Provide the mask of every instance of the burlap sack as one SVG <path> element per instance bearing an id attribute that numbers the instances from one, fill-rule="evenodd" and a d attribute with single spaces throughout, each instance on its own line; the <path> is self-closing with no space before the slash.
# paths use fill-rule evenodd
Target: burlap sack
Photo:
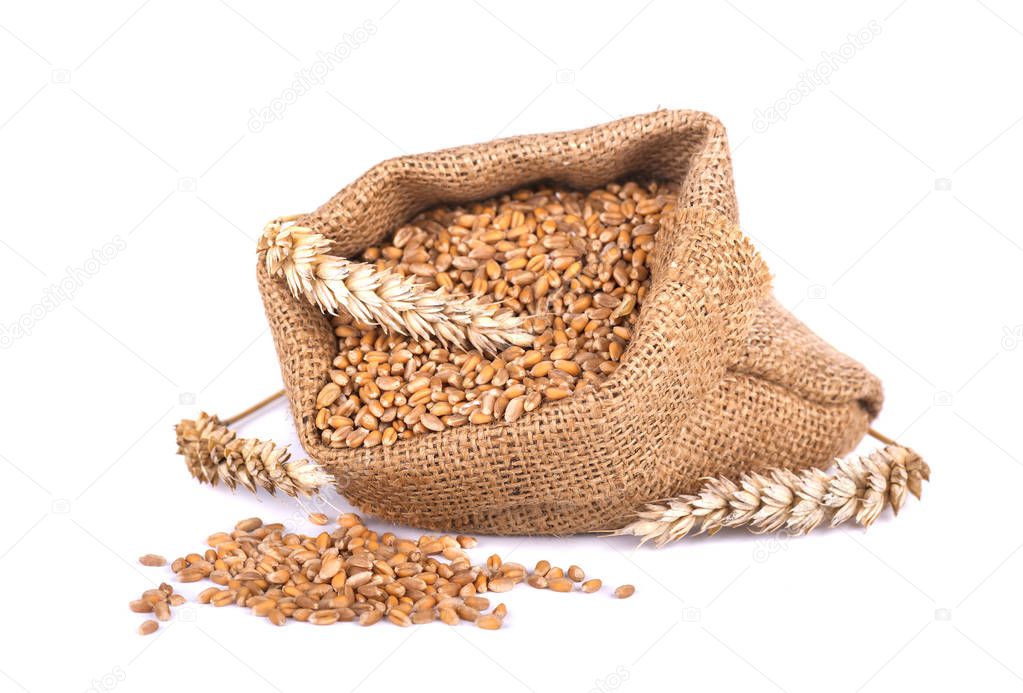
<path id="1" fill-rule="evenodd" d="M 825 466 L 854 447 L 881 406 L 881 384 L 862 366 L 828 346 L 774 301 L 769 292 L 769 274 L 760 256 L 739 230 L 728 143 L 722 125 L 709 114 L 689 111 L 660 111 L 572 132 L 517 137 L 432 153 L 396 158 L 377 165 L 298 223 L 334 239 L 338 255 L 353 256 L 382 240 L 417 212 L 440 203 L 465 203 L 546 179 L 586 190 L 625 176 L 678 181 L 682 191 L 674 218 L 664 222 L 658 234 L 650 288 L 631 341 L 617 371 L 600 388 L 542 406 L 516 422 L 456 428 L 399 441 L 395 446 L 352 450 L 327 448 L 314 424 L 314 404 L 338 348 L 328 319 L 315 307 L 291 295 L 283 281 L 269 277 L 260 261 L 258 280 L 300 439 L 307 453 L 337 476 L 339 489 L 359 509 L 395 522 L 431 529 L 523 534 L 564 534 L 621 526 L 642 503 L 695 490 L 701 477 L 771 467 Z"/>

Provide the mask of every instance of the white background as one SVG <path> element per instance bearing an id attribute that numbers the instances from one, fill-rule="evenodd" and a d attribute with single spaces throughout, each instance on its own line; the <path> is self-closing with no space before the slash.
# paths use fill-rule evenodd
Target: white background
<path id="1" fill-rule="evenodd" d="M 513 690 L 892 690 L 898 687 L 1003 690 L 1022 686 L 1023 560 L 1017 505 L 1023 476 L 1019 402 L 1023 359 L 1021 190 L 1023 7 L 1006 1 L 947 3 L 889 0 L 829 7 L 807 1 L 772 10 L 753 2 L 474 3 L 271 3 L 132 1 L 104 3 L 6 3 L 0 13 L 0 200 L 0 325 L 24 324 L 30 335 L 3 334 L 0 569 L 4 589 L 0 691 L 171 690 L 319 691 L 465 687 Z M 521 588 L 507 596 L 507 626 L 496 634 L 467 627 L 273 627 L 241 610 L 198 607 L 146 639 L 126 603 L 166 574 L 134 562 L 140 553 L 184 554 L 241 517 L 291 518 L 297 510 L 289 501 L 198 486 L 174 452 L 172 425 L 202 408 L 227 416 L 280 387 L 279 370 L 254 281 L 255 239 L 266 219 L 309 210 L 383 158 L 510 135 L 580 127 L 661 107 L 707 109 L 730 128 L 743 224 L 773 268 L 777 295 L 811 327 L 882 376 L 888 401 L 876 426 L 924 453 L 935 473 L 923 499 L 869 530 L 822 530 L 798 541 L 736 533 L 635 552 L 629 540 L 484 538 L 474 556 L 578 564 L 610 585 L 633 582 L 637 596 L 621 603 L 602 595 L 557 595 Z M 271 121 L 258 120 L 259 111 L 284 97 L 293 80 L 358 28 L 374 33 Z M 243 433 L 294 441 L 286 411 L 280 405 L 245 423 Z M 783 100 L 786 118 L 755 128 L 756 116 Z M 848 36 L 872 27 L 872 40 L 848 51 Z M 793 93 L 806 71 L 829 82 Z M 70 271 L 74 292 L 52 300 Z"/>

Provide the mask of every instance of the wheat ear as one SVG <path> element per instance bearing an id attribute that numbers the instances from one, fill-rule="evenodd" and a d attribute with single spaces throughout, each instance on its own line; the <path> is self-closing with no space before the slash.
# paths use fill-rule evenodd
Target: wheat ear
<path id="1" fill-rule="evenodd" d="M 271 276 L 284 277 L 292 293 L 297 297 L 303 297 L 326 313 L 336 315 L 342 309 L 361 322 L 379 325 L 385 329 L 420 339 L 437 339 L 449 346 L 464 348 L 471 346 L 485 353 L 495 353 L 508 344 L 529 347 L 533 338 L 523 328 L 523 319 L 493 303 L 484 303 L 472 297 L 452 295 L 441 289 L 428 290 L 413 277 L 405 277 L 388 270 L 379 270 L 371 264 L 353 261 L 329 254 L 331 241 L 306 227 L 290 224 L 296 217 L 276 218 L 265 226 L 258 249 L 265 257 L 266 269 Z"/>
<path id="2" fill-rule="evenodd" d="M 614 535 L 634 535 L 641 538 L 640 545 L 649 541 L 658 546 L 681 539 L 690 534 L 715 533 L 723 528 L 747 527 L 757 533 L 786 529 L 796 535 L 808 533 L 825 521 L 834 527 L 851 519 L 868 528 L 888 505 L 897 514 L 904 504 L 907 490 L 919 499 L 922 491 L 922 482 L 929 479 L 930 468 L 914 451 L 898 445 L 890 444 L 864 457 L 850 457 L 836 460 L 836 468 L 831 475 L 814 468 L 794 472 L 783 469 L 743 474 L 738 482 L 720 476 L 707 478 L 697 494 L 680 496 L 662 503 L 648 504 L 629 525 L 610 533 Z"/>
<path id="3" fill-rule="evenodd" d="M 222 481 L 232 489 L 241 486 L 254 493 L 260 485 L 272 494 L 279 490 L 290 496 L 315 496 L 322 486 L 334 484 L 333 477 L 316 463 L 305 459 L 292 461 L 288 447 L 255 438 L 240 438 L 217 417 L 202 412 L 196 420 L 184 419 L 176 427 L 178 453 L 183 455 L 190 472 L 198 481 L 215 485 Z"/>

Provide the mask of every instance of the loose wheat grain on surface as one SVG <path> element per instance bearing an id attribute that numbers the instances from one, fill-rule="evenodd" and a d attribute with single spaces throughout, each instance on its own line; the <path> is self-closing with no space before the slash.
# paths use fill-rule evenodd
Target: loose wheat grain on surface
<path id="1" fill-rule="evenodd" d="M 602 382 L 615 370 L 625 350 L 649 284 L 648 260 L 662 216 L 672 211 L 677 190 L 664 184 L 627 182 L 584 192 L 548 187 L 521 190 L 498 198 L 458 207 L 438 207 L 421 214 L 397 231 L 386 245 L 366 249 L 361 259 L 406 275 L 414 275 L 429 288 L 440 288 L 498 303 L 526 319 L 523 327 L 534 336 L 531 348 L 510 347 L 494 356 L 475 351 L 450 351 L 435 342 L 411 340 L 341 316 L 332 319 L 340 347 L 327 383 L 318 395 L 316 423 L 325 443 L 333 447 L 388 446 L 413 435 L 498 420 L 512 422 L 541 406 Z"/>
<path id="2" fill-rule="evenodd" d="M 233 531 L 210 534 L 204 553 L 191 553 L 174 560 L 170 569 L 178 582 L 210 581 L 215 585 L 199 591 L 195 601 L 215 607 L 238 605 L 280 627 L 290 619 L 322 626 L 354 621 L 365 627 L 384 620 L 401 627 L 437 621 L 453 626 L 465 621 L 487 631 L 501 628 L 509 611 L 502 602 L 493 606 L 490 598 L 481 595 L 507 593 L 523 581 L 540 590 L 547 587 L 538 571 L 552 576 L 551 591 L 592 593 L 600 590 L 600 580 L 590 580 L 577 590 L 561 569 L 541 560 L 531 575 L 521 563 L 505 562 L 495 553 L 483 564 L 474 566 L 464 548 L 475 544 L 475 538 L 424 535 L 416 539 L 401 538 L 390 532 L 379 534 L 365 526 L 359 516 L 347 513 L 337 517 L 337 526 L 314 536 L 288 532 L 281 523 L 264 524 L 258 517 L 240 520 Z M 128 604 L 132 612 L 156 615 L 157 620 L 147 620 L 138 631 L 149 635 L 172 616 L 170 607 L 184 600 L 165 582 Z"/>

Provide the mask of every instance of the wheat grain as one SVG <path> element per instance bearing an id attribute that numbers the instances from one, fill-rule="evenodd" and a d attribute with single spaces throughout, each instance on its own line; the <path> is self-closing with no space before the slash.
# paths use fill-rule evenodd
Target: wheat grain
<path id="1" fill-rule="evenodd" d="M 239 521 L 235 526 L 235 530 L 248 531 L 252 531 L 262 526 L 262 520 L 256 516 Z"/>
<path id="2" fill-rule="evenodd" d="M 493 353 L 503 346 L 515 344 L 524 346 L 532 343 L 532 336 L 522 329 L 523 319 L 500 307 L 498 303 L 484 303 L 475 298 L 451 294 L 443 289 L 429 290 L 423 287 L 415 276 L 406 276 L 329 254 L 332 243 L 324 236 L 305 227 L 287 223 L 296 217 L 274 219 L 265 226 L 258 248 L 264 255 L 268 274 L 285 279 L 294 296 L 306 299 L 331 316 L 344 311 L 360 322 L 382 326 L 385 331 L 394 332 L 418 339 L 437 339 L 445 344 Z"/>
<path id="3" fill-rule="evenodd" d="M 569 579 L 565 577 L 555 577 L 553 578 L 547 578 L 547 588 L 556 592 L 570 592 L 573 588 L 573 582 Z"/>
<path id="4" fill-rule="evenodd" d="M 463 206 L 439 206 L 416 215 L 387 241 L 364 249 L 358 259 L 377 271 L 404 277 L 426 291 L 465 294 L 486 305 L 502 305 L 530 336 L 494 354 L 467 343 L 457 349 L 439 338 L 423 339 L 341 311 L 331 319 L 339 349 L 316 400 L 315 421 L 323 444 L 333 448 L 390 447 L 414 435 L 445 431 L 463 426 L 519 422 L 544 403 L 561 400 L 605 382 L 622 360 L 650 284 L 650 256 L 662 219 L 671 215 L 678 192 L 670 185 L 627 182 L 584 192 L 549 186 L 523 190 Z M 298 264 L 311 262 L 309 253 L 301 253 Z M 625 220 L 616 226 L 606 223 L 619 217 Z"/>
<path id="5" fill-rule="evenodd" d="M 662 503 L 649 504 L 632 523 L 610 534 L 639 536 L 641 545 L 651 540 L 657 547 L 681 539 L 690 534 L 715 533 L 723 528 L 747 527 L 756 533 L 771 532 L 783 529 L 797 535 L 808 533 L 825 522 L 833 526 L 852 520 L 868 528 L 886 507 L 891 507 L 896 515 L 904 505 L 907 491 L 919 498 L 922 491 L 922 482 L 929 479 L 930 468 L 914 451 L 893 443 L 864 457 L 853 456 L 836 460 L 835 471 L 830 475 L 813 468 L 797 472 L 781 469 L 743 474 L 738 482 L 721 477 L 708 478 L 697 494 L 680 496 Z"/>
<path id="6" fill-rule="evenodd" d="M 153 605 L 153 612 L 158 621 L 164 622 L 169 621 L 171 616 L 169 604 L 165 601 L 159 601 Z"/>
<path id="7" fill-rule="evenodd" d="M 485 629 L 500 629 L 508 610 L 503 603 L 491 608 L 491 600 L 478 594 L 490 588 L 495 592 L 510 591 L 521 581 L 544 578 L 534 572 L 527 577 L 523 564 L 503 561 L 495 554 L 482 565 L 473 565 L 460 546 L 476 544 L 474 537 L 422 535 L 417 539 L 402 539 L 389 532 L 379 535 L 365 526 L 357 515 L 348 513 L 338 516 L 338 528 L 311 536 L 286 531 L 282 523 L 265 524 L 257 517 L 239 521 L 232 532 L 215 532 L 206 539 L 211 548 L 174 559 L 178 580 L 190 582 L 205 579 L 218 585 L 201 590 L 196 601 L 216 607 L 240 606 L 278 626 L 290 619 L 320 625 L 357 621 L 367 626 L 385 619 L 398 627 L 439 621 L 452 625 L 464 621 Z M 158 620 L 169 619 L 174 589 L 164 583 L 129 604 L 133 612 L 154 613 Z M 562 576 L 554 591 L 573 591 L 572 581 Z M 599 590 L 600 580 L 590 580 L 581 588 L 585 591 Z M 459 555 L 443 557 L 447 549 L 457 549 Z"/>
<path id="8" fill-rule="evenodd" d="M 621 599 L 625 599 L 631 597 L 635 592 L 635 587 L 630 584 L 625 584 L 616 588 L 613 593 L 614 597 Z"/>
<path id="9" fill-rule="evenodd" d="M 546 589 L 548 585 L 545 576 L 535 573 L 529 576 L 528 576 L 526 581 L 528 585 L 537 589 Z"/>
<path id="10" fill-rule="evenodd" d="M 500 617 L 493 614 L 489 614 L 478 617 L 475 622 L 476 626 L 482 629 L 493 630 L 497 630 L 501 628 L 504 620 Z"/>
<path id="11" fill-rule="evenodd" d="M 489 580 L 488 585 L 488 590 L 497 593 L 507 592 L 514 588 L 515 582 L 508 578 L 500 577 Z"/>

